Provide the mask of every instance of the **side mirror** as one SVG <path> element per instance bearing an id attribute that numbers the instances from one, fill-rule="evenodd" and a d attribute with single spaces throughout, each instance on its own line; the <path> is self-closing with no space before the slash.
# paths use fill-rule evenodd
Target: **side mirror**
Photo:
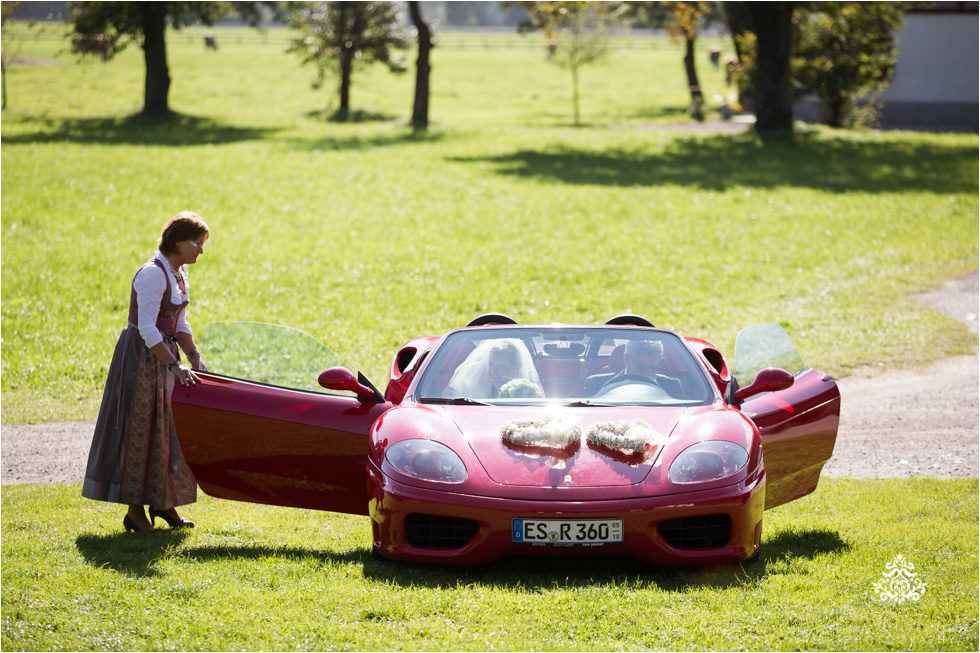
<path id="1" fill-rule="evenodd" d="M 737 403 L 740 403 L 749 397 L 764 392 L 773 392 L 783 390 L 792 386 L 794 382 L 794 378 L 792 374 L 782 369 L 776 368 L 766 368 L 759 371 L 753 383 L 747 387 L 736 390 L 734 394 L 734 398 Z"/>
<path id="2" fill-rule="evenodd" d="M 326 370 L 319 375 L 318 380 L 319 385 L 327 389 L 332 390 L 347 391 L 354 392 L 359 399 L 366 400 L 373 399 L 376 394 L 375 390 L 364 385 L 358 381 L 350 370 L 344 367 L 333 367 Z"/>

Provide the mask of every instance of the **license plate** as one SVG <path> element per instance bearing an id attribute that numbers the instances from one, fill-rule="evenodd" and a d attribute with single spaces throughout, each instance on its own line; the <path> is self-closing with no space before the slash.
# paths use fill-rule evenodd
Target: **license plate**
<path id="1" fill-rule="evenodd" d="M 602 519 L 571 520 L 561 519 L 512 519 L 512 542 L 519 543 L 541 545 L 574 546 L 598 546 L 623 542 L 623 520 L 618 518 Z"/>

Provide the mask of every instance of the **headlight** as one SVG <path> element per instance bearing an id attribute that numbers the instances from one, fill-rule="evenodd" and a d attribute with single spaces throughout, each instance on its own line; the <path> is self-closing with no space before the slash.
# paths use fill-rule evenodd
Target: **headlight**
<path id="1" fill-rule="evenodd" d="M 416 439 L 399 441 L 386 450 L 386 459 L 396 470 L 408 476 L 422 480 L 449 483 L 461 483 L 466 480 L 467 475 L 465 466 L 457 454 L 448 447 L 435 441 Z"/>
<path id="2" fill-rule="evenodd" d="M 675 458 L 669 469 L 668 477 L 674 483 L 692 483 L 718 480 L 734 474 L 743 468 L 749 460 L 748 452 L 738 444 L 725 441 L 711 440 L 692 445 Z"/>

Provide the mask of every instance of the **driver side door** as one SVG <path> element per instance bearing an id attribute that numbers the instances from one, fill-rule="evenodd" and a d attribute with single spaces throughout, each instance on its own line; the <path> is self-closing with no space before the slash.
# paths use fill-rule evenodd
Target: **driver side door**
<path id="1" fill-rule="evenodd" d="M 268 324 L 234 322 L 210 324 L 201 339 L 201 350 L 206 352 L 209 373 L 199 373 L 200 381 L 195 387 L 175 387 L 172 399 L 175 423 L 182 451 L 201 488 L 209 495 L 232 500 L 367 515 L 366 473 L 369 433 L 375 421 L 392 406 L 389 402 L 362 400 L 350 393 L 328 391 L 318 386 L 317 377 L 324 369 L 344 364 L 331 351 L 306 333 Z"/>

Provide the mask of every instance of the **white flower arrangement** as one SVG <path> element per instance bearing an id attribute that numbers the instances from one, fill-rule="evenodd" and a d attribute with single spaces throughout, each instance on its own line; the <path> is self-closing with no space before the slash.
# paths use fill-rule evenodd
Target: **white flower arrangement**
<path id="1" fill-rule="evenodd" d="M 501 425 L 501 435 L 503 439 L 513 444 L 521 446 L 531 446 L 558 449 L 564 449 L 581 439 L 581 428 L 578 417 L 571 415 L 561 415 L 556 417 L 552 416 L 528 419 L 511 420 Z"/>
<path id="2" fill-rule="evenodd" d="M 624 420 L 617 423 L 608 421 L 595 423 L 588 430 L 586 438 L 589 443 L 616 451 L 623 451 L 633 454 L 639 454 L 645 452 L 648 448 L 658 444 L 661 437 L 659 433 L 652 428 L 650 424 L 641 419 L 635 419 L 628 422 Z"/>
<path id="3" fill-rule="evenodd" d="M 540 386 L 527 379 L 521 378 L 517 378 L 509 381 L 499 388 L 498 397 L 503 398 L 540 398 L 544 397 L 544 393 Z"/>

